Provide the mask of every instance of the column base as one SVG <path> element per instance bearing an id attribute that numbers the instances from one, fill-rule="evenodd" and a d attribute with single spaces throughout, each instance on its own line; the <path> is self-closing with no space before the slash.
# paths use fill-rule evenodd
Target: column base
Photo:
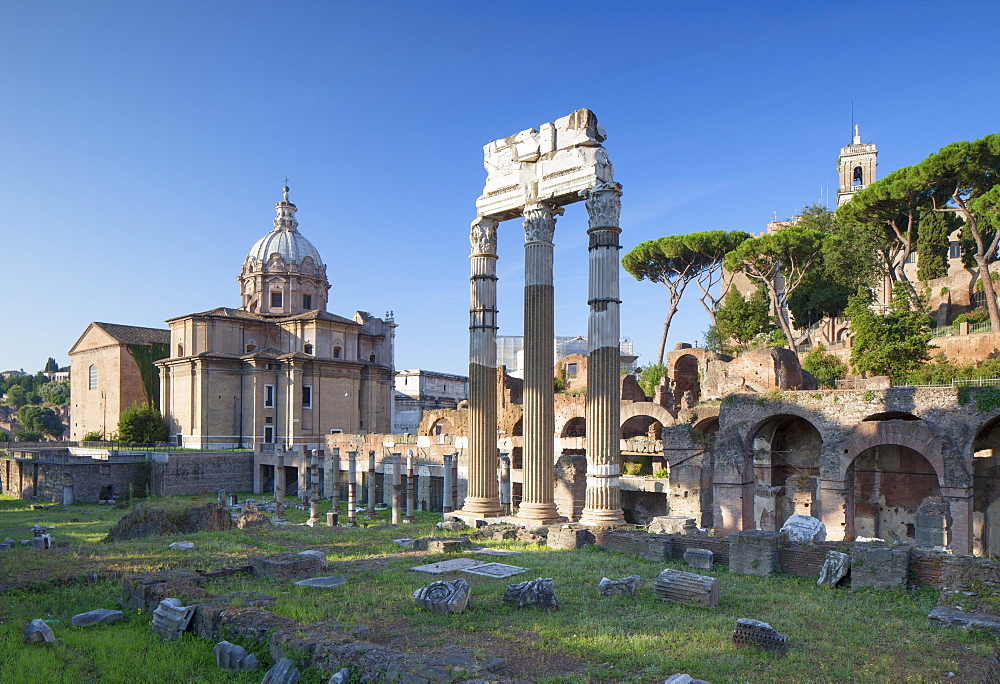
<path id="1" fill-rule="evenodd" d="M 610 510 L 588 509 L 585 508 L 582 513 L 578 524 L 591 527 L 619 526 L 628 524 L 624 518 L 622 510 Z"/>
<path id="2" fill-rule="evenodd" d="M 529 503 L 527 504 L 523 503 L 518 507 L 516 515 L 511 517 L 511 521 L 517 524 L 528 526 L 542 526 L 564 522 L 566 519 L 560 515 L 554 503 L 536 504 Z"/>
<path id="3" fill-rule="evenodd" d="M 480 518 L 489 518 L 502 516 L 503 512 L 500 504 L 499 497 L 491 498 L 466 497 L 461 509 L 456 509 L 452 512 L 457 515 L 477 517 Z"/>

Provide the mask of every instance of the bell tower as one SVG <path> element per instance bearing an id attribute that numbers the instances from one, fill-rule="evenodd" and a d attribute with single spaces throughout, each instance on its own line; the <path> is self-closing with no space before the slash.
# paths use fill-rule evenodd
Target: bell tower
<path id="1" fill-rule="evenodd" d="M 839 183 L 837 205 L 842 205 L 851 199 L 854 193 L 864 188 L 876 180 L 877 152 L 876 145 L 862 143 L 857 124 L 855 124 L 853 142 L 842 148 L 838 160 Z"/>

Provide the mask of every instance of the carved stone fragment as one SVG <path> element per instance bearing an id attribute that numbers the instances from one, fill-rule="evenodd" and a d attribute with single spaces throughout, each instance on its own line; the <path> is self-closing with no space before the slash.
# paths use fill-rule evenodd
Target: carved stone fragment
<path id="1" fill-rule="evenodd" d="M 908 581 L 909 559 L 910 546 L 906 545 L 889 546 L 878 542 L 871 543 L 856 543 L 851 548 L 851 588 L 868 587 L 885 590 L 894 589 L 905 589 Z"/>
<path id="2" fill-rule="evenodd" d="M 463 579 L 448 581 L 439 581 L 433 582 L 426 587 L 416 590 L 413 595 L 417 605 L 432 612 L 447 613 L 461 613 L 469 604 L 471 592 L 471 586 Z"/>
<path id="3" fill-rule="evenodd" d="M 152 624 L 152 631 L 167 641 L 174 641 L 186 630 L 194 613 L 196 606 L 182 606 L 180 600 L 176 598 L 162 599 L 153 613 Z"/>
<path id="4" fill-rule="evenodd" d="M 718 579 L 671 569 L 666 569 L 659 574 L 654 582 L 653 588 L 654 596 L 659 599 L 688 605 L 704 607 L 715 607 L 718 603 L 720 589 Z"/>
<path id="5" fill-rule="evenodd" d="M 300 678 L 300 672 L 292 660 L 285 658 L 281 658 L 268 670 L 260 684 L 297 684 Z"/>
<path id="6" fill-rule="evenodd" d="M 683 555 L 684 560 L 692 567 L 710 571 L 714 569 L 714 554 L 711 550 L 694 548 L 688 548 Z"/>
<path id="7" fill-rule="evenodd" d="M 776 653 L 783 656 L 787 653 L 788 645 L 787 637 L 779 633 L 766 623 L 756 620 L 744 618 L 739 618 L 733 634 L 733 644 L 738 647 L 744 647 L 759 648 L 763 650 Z"/>
<path id="8" fill-rule="evenodd" d="M 821 521 L 814 517 L 800 514 L 794 514 L 787 519 L 781 528 L 780 532 L 785 533 L 789 542 L 822 542 L 826 540 L 826 530 L 825 526 Z"/>
<path id="9" fill-rule="evenodd" d="M 559 603 L 554 592 L 553 578 L 538 578 L 515 584 L 508 585 L 503 596 L 503 602 L 520 607 L 532 606 L 547 609 L 558 609 Z"/>
<path id="10" fill-rule="evenodd" d="M 785 538 L 785 534 L 758 530 L 747 530 L 730 535 L 729 539 L 730 553 L 730 571 L 745 574 L 761 576 L 771 576 L 778 568 L 778 552 L 781 544 Z"/>
<path id="11" fill-rule="evenodd" d="M 71 624 L 75 626 L 89 626 L 97 624 L 106 624 L 115 622 L 121 618 L 123 614 L 122 611 L 105 609 L 98 609 L 74 615 L 71 619 Z"/>
<path id="12" fill-rule="evenodd" d="M 638 575 L 632 575 L 615 580 L 607 578 L 602 578 L 598 585 L 598 589 L 601 595 L 607 596 L 612 595 L 622 595 L 633 596 L 638 585 L 640 578 Z"/>
<path id="13" fill-rule="evenodd" d="M 255 655 L 249 653 L 242 647 L 227 641 L 220 641 L 213 649 L 218 667 L 227 670 L 242 670 L 247 671 L 256 669 L 259 663 Z"/>
<path id="14" fill-rule="evenodd" d="M 851 567 L 851 557 L 847 554 L 831 550 L 827 554 L 816 585 L 833 587 L 837 585 L 847 574 Z"/>

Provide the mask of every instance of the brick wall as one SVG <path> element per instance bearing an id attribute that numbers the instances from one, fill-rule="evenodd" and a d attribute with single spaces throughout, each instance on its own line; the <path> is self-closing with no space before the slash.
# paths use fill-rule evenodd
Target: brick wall
<path id="1" fill-rule="evenodd" d="M 111 498 L 123 499 L 129 496 L 145 496 L 150 480 L 150 464 L 146 462 L 101 464 L 97 462 L 82 464 L 49 463 L 39 460 L 21 460 L 13 458 L 1 458 L 0 463 L 0 491 L 6 495 L 27 499 L 37 499 L 52 502 L 63 502 L 63 487 L 72 483 L 74 501 L 94 502 L 109 494 Z"/>
<path id="2" fill-rule="evenodd" d="M 214 493 L 221 489 L 231 492 L 253 492 L 253 473 L 254 461 L 252 452 L 206 452 L 204 453 L 168 453 L 166 462 L 157 462 L 153 464 L 152 489 L 154 494 L 172 496 Z"/>

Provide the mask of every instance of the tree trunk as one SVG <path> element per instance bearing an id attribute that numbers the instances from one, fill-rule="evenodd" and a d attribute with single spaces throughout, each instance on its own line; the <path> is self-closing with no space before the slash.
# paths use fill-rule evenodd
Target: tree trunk
<path id="1" fill-rule="evenodd" d="M 1000 313 L 997 306 L 994 286 L 989 268 L 989 265 L 984 257 L 977 254 L 976 260 L 980 270 L 979 276 L 983 284 L 983 289 L 990 320 L 991 328 L 992 332 L 1000 332 Z"/>
<path id="2" fill-rule="evenodd" d="M 668 333 L 672 318 L 678 309 L 679 297 L 676 301 L 672 299 L 665 320 L 659 346 L 658 357 L 657 364 L 661 365 L 664 363 L 665 349 Z"/>
<path id="3" fill-rule="evenodd" d="M 765 281 L 771 301 L 771 305 L 774 310 L 780 326 L 786 337 L 786 342 L 787 346 L 790 350 L 795 351 L 794 340 L 790 324 L 787 320 L 779 301 L 777 291 L 772 282 Z"/>

